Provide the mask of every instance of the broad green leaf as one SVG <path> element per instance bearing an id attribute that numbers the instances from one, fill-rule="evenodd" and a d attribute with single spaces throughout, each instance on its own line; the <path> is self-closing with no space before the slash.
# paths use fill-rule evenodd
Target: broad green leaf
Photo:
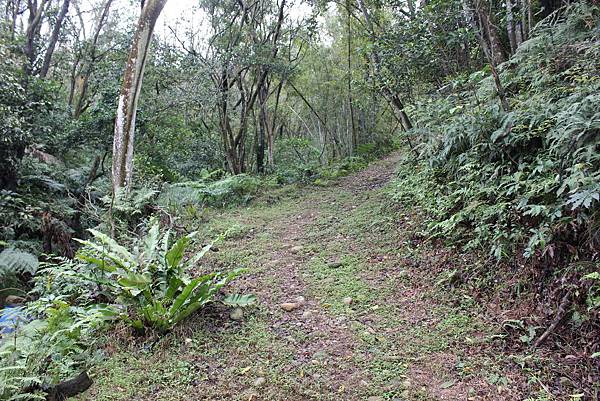
<path id="1" fill-rule="evenodd" d="M 237 294 L 231 294 L 224 298 L 222 302 L 226 305 L 233 307 L 244 307 L 252 305 L 256 303 L 257 299 L 255 295 L 249 294 L 245 295 Z"/>
<path id="2" fill-rule="evenodd" d="M 176 241 L 176 242 L 167 253 L 165 256 L 165 258 L 168 268 L 175 269 L 179 264 L 184 255 L 186 249 L 191 239 L 187 236 L 185 236 Z"/>

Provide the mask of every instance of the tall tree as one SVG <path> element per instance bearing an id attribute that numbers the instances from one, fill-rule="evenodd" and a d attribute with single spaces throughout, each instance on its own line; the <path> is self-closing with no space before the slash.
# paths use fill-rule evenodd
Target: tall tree
<path id="1" fill-rule="evenodd" d="M 40 71 L 40 77 L 46 77 L 50 68 L 51 60 L 54 53 L 55 48 L 58 41 L 63 22 L 69 10 L 70 0 L 63 0 L 61 8 L 56 18 L 56 19 L 44 58 L 43 64 Z"/>
<path id="2" fill-rule="evenodd" d="M 130 188 L 133 175 L 133 161 L 135 126 L 138 99 L 141 91 L 144 69 L 146 64 L 148 50 L 156 22 L 167 0 L 143 0 L 141 13 L 137 25 L 123 76 L 121 92 L 120 92 L 114 130 L 112 172 L 112 178 L 113 192 L 117 192 L 122 187 Z"/>
<path id="3" fill-rule="evenodd" d="M 382 63 L 379 49 L 376 42 L 379 35 L 376 30 L 380 25 L 374 18 L 371 12 L 368 8 L 364 0 L 358 0 L 358 6 L 364 18 L 364 24 L 368 34 L 375 43 L 369 53 L 371 71 L 374 79 L 378 80 L 384 96 L 394 111 L 395 116 L 401 124 L 405 131 L 412 129 L 412 124 L 405 110 L 404 103 L 398 94 L 390 88 L 382 75 Z"/>

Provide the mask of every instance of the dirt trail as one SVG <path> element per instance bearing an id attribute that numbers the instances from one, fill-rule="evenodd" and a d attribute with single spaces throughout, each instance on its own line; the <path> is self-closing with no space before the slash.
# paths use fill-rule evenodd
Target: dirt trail
<path id="1" fill-rule="evenodd" d="M 99 375 L 99 382 L 89 399 L 102 400 L 313 400 L 518 400 L 513 371 L 500 366 L 486 344 L 486 335 L 473 305 L 465 305 L 444 299 L 444 291 L 426 274 L 430 266 L 460 262 L 459 258 L 445 250 L 425 247 L 411 239 L 397 211 L 390 213 L 383 186 L 392 178 L 399 155 L 392 155 L 328 187 L 314 187 L 298 190 L 271 204 L 226 211 L 212 218 L 215 231 L 233 227 L 238 229 L 220 246 L 222 250 L 213 256 L 213 264 L 228 266 L 246 265 L 250 272 L 235 283 L 234 291 L 256 294 L 260 301 L 257 308 L 245 311 L 243 320 L 231 321 L 228 309 L 220 307 L 207 310 L 178 329 L 158 350 L 143 356 L 145 363 L 139 363 L 140 356 L 127 349 L 116 355 Z M 301 306 L 286 312 L 280 304 L 299 302 Z"/>
<path id="2" fill-rule="evenodd" d="M 307 283 L 307 265 L 318 258 L 319 248 L 325 248 L 328 241 L 339 242 L 339 236 L 321 239 L 315 243 L 315 222 L 325 217 L 324 206 L 331 207 L 330 216 L 345 215 L 356 206 L 345 201 L 337 201 L 340 191 L 363 195 L 365 191 L 375 190 L 386 184 L 393 174 L 398 155 L 393 155 L 351 176 L 345 177 L 331 187 L 317 190 L 295 205 L 294 213 L 279 220 L 270 222 L 269 227 L 274 238 L 278 239 L 278 246 L 272 248 L 269 253 L 263 255 L 265 269 L 244 284 L 243 289 L 258 295 L 271 318 L 269 328 L 278 338 L 284 338 L 294 357 L 293 362 L 282 371 L 287 374 L 300 372 L 299 388 L 293 389 L 298 400 L 313 397 L 321 399 L 359 399 L 369 385 L 367 379 L 369 374 L 360 363 L 358 345 L 360 341 L 352 327 L 352 320 L 343 315 L 334 315 L 328 311 L 328 304 L 311 293 L 310 283 Z M 293 394 L 280 394 L 277 389 L 267 389 L 268 394 L 265 399 L 289 399 Z M 295 303 L 300 296 L 304 299 L 293 312 L 282 311 L 281 303 Z M 344 255 L 326 255 L 330 266 L 335 266 Z M 302 341 L 296 340 L 289 334 L 301 332 Z M 276 288 L 268 283 L 267 278 L 276 278 Z M 317 372 L 304 376 L 303 365 L 310 365 L 304 370 Z M 252 243 L 254 237 L 248 237 L 247 242 Z M 349 309 L 354 301 L 347 300 Z"/>
<path id="3" fill-rule="evenodd" d="M 439 306 L 434 299 L 426 299 L 432 290 L 411 267 L 430 262 L 404 256 L 408 242 L 395 223 L 385 219 L 379 202 L 384 202 L 380 190 L 392 178 L 399 155 L 394 154 L 358 173 L 344 178 L 332 186 L 307 193 L 293 208 L 293 213 L 268 223 L 272 236 L 279 241 L 263 255 L 264 270 L 247 281 L 242 289 L 258 294 L 268 312 L 268 327 L 276 337 L 285 339 L 285 345 L 294 354 L 293 361 L 282 372 L 291 375 L 306 371 L 314 371 L 302 380 L 295 380 L 286 394 L 272 387 L 256 392 L 266 399 L 346 399 L 351 400 L 418 399 L 439 400 L 512 398 L 509 389 L 493 385 L 467 371 L 466 379 L 457 377 L 456 365 L 469 358 L 466 349 L 456 349 L 461 337 L 473 332 L 473 342 L 478 341 L 475 325 L 470 316 Z M 305 304 L 291 312 L 282 312 L 280 304 L 293 301 L 298 297 L 305 297 Z M 289 335 L 293 331 L 300 340 Z"/>

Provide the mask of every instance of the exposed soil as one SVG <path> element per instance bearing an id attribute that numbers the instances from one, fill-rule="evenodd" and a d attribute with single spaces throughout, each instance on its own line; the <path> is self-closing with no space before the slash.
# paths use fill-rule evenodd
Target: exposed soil
<path id="1" fill-rule="evenodd" d="M 405 217 L 397 211 L 391 214 L 383 192 L 394 171 L 398 156 L 392 155 L 356 174 L 343 178 L 330 187 L 298 189 L 271 205 L 258 204 L 249 208 L 223 211 L 200 228 L 209 234 L 230 227 L 236 228 L 211 256 L 211 267 L 248 266 L 249 273 L 237 281 L 231 291 L 257 294 L 259 306 L 245 310 L 242 321 L 231 321 L 228 308 L 216 306 L 207 309 L 158 343 L 155 347 L 122 345 L 96 374 L 97 384 L 86 397 L 91 400 L 371 400 L 520 400 L 533 392 L 516 366 L 497 350 L 489 339 L 491 334 L 481 318 L 483 307 L 472 299 L 457 299 L 446 283 L 439 283 L 430 268 L 441 263 L 460 263 L 462 257 L 447 249 L 426 246 L 416 241 L 404 226 Z M 299 303 L 293 311 L 284 311 L 282 303 Z"/>

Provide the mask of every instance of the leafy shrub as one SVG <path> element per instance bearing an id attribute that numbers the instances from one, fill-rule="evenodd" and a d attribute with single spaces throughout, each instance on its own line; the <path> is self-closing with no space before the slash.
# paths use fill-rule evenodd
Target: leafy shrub
<path id="1" fill-rule="evenodd" d="M 483 71 L 456 83 L 458 94 L 421 103 L 415 111 L 418 121 L 415 135 L 424 139 L 419 147 L 425 161 L 415 169 L 414 163 L 407 163 L 401 168 L 394 195 L 398 200 L 416 202 L 428 221 L 428 234 L 463 245 L 466 249 L 488 251 L 499 259 L 509 258 L 522 251 L 524 258 L 553 260 L 556 264 L 593 254 L 598 246 L 598 201 L 600 197 L 600 96 L 598 29 L 599 9 L 582 3 L 572 6 L 565 21 L 557 26 L 539 26 L 535 37 L 524 43 L 510 61 L 500 66 L 502 80 L 510 96 L 511 112 L 503 112 L 499 105 L 492 79 Z"/>
<path id="2" fill-rule="evenodd" d="M 318 184 L 325 183 L 329 180 L 342 177 L 365 168 L 368 166 L 368 160 L 362 157 L 356 156 L 349 157 L 322 169 L 318 172 L 315 182 Z"/>
<path id="3" fill-rule="evenodd" d="M 22 293 L 26 286 L 27 282 L 26 278 L 30 278 L 36 273 L 39 264 L 36 255 L 16 249 L 8 248 L 0 252 L 0 282 L 2 285 L 0 288 L 0 306 L 4 303 L 5 296 L 15 293 Z"/>
<path id="4" fill-rule="evenodd" d="M 47 391 L 60 382 L 74 377 L 84 371 L 99 358 L 93 347 L 97 337 L 96 333 L 106 320 L 114 317 L 114 311 L 103 306 L 81 307 L 71 306 L 59 298 L 53 299 L 41 299 L 26 309 L 25 314 L 41 317 L 19 327 L 4 342 L 0 343 L 0 399 L 13 400 L 21 399 L 34 400 L 45 400 Z"/>
<path id="5" fill-rule="evenodd" d="M 179 183 L 167 186 L 161 193 L 157 203 L 161 206 L 176 210 L 189 205 L 222 207 L 228 205 L 247 203 L 258 191 L 262 187 L 266 184 L 260 178 L 243 174 L 238 175 L 228 176 L 216 181 L 195 181 Z"/>
<path id="6" fill-rule="evenodd" d="M 193 270 L 212 245 L 207 246 L 190 258 L 185 258 L 185 251 L 191 242 L 193 234 L 184 236 L 172 244 L 169 231 L 161 236 L 158 224 L 153 224 L 145 237 L 136 243 L 131 252 L 108 236 L 92 229 L 93 241 L 80 241 L 84 246 L 76 257 L 100 270 L 106 275 L 98 282 L 109 291 L 118 302 L 126 307 L 125 320 L 135 328 L 140 329 L 148 327 L 164 332 L 170 330 L 179 322 L 211 301 L 219 290 L 244 270 L 238 269 L 226 274 L 220 273 L 211 273 L 193 278 L 188 275 L 190 270 Z"/>

